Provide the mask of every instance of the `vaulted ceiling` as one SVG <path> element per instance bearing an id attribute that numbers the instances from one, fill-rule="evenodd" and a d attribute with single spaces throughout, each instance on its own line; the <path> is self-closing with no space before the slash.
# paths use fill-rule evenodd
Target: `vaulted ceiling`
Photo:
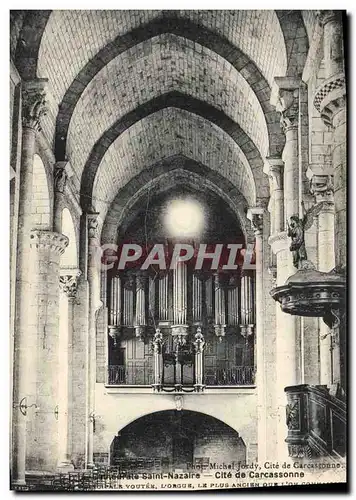
<path id="1" fill-rule="evenodd" d="M 102 224 L 122 189 L 141 174 L 170 158 L 181 157 L 206 170 L 197 175 L 208 178 L 207 173 L 229 182 L 239 193 L 246 206 L 251 206 L 269 195 L 267 178 L 263 174 L 264 157 L 280 154 L 284 144 L 278 115 L 270 104 L 271 87 L 275 76 L 301 74 L 308 47 L 308 34 L 312 31 L 313 15 L 296 11 L 76 11 L 11 11 L 11 54 L 23 79 L 48 78 L 50 95 L 49 106 L 43 129 L 58 161 L 68 159 L 74 170 L 73 181 L 84 210 L 95 208 L 99 212 Z"/>

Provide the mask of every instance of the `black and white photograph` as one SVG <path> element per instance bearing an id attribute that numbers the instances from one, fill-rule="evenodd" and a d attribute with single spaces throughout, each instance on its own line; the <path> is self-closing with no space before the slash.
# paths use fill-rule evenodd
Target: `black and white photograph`
<path id="1" fill-rule="evenodd" d="M 347 483 L 347 420 L 349 351 L 347 290 L 348 274 L 348 136 L 347 123 L 348 61 L 350 21 L 347 10 L 272 10 L 267 3 L 262 10 L 242 10 L 247 4 L 236 3 L 236 9 L 187 10 L 173 4 L 170 9 L 103 9 L 97 1 L 97 9 L 8 9 L 10 64 L 10 154 L 9 227 L 9 277 L 9 326 L 2 335 L 9 337 L 9 392 L 9 453 L 4 466 L 9 471 L 8 490 L 28 492 L 118 491 L 122 492 L 243 490 Z"/>

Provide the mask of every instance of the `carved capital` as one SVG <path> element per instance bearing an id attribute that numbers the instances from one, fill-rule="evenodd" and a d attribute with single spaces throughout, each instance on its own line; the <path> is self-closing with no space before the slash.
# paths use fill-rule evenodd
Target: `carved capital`
<path id="1" fill-rule="evenodd" d="M 78 275 L 68 274 L 66 275 L 61 275 L 59 279 L 60 287 L 62 291 L 66 294 L 68 298 L 74 298 L 76 297 L 77 289 L 77 281 Z"/>
<path id="2" fill-rule="evenodd" d="M 271 185 L 272 191 L 279 190 L 283 190 L 283 180 L 284 166 L 284 162 L 281 158 L 267 157 L 265 161 L 264 168 L 264 172 L 268 175 L 271 180 Z"/>
<path id="3" fill-rule="evenodd" d="M 92 212 L 87 214 L 88 228 L 88 235 L 89 239 L 96 238 L 98 238 L 98 219 L 99 213 L 97 212 Z"/>
<path id="4" fill-rule="evenodd" d="M 62 255 L 69 243 L 69 239 L 62 234 L 50 231 L 38 230 L 32 230 L 30 236 L 30 246 L 39 249 L 49 249 L 58 254 Z"/>
<path id="5" fill-rule="evenodd" d="M 22 121 L 23 127 L 34 129 L 36 131 L 41 131 L 41 126 L 40 122 L 42 116 L 46 114 L 45 83 L 49 80 L 45 79 L 39 79 L 32 81 L 26 81 L 22 83 Z"/>
<path id="6" fill-rule="evenodd" d="M 317 203 L 326 202 L 333 203 L 334 199 L 333 195 L 334 191 L 333 180 L 333 175 L 313 175 L 310 181 L 310 191 L 315 197 Z"/>
<path id="7" fill-rule="evenodd" d="M 255 207 L 248 209 L 247 216 L 247 218 L 251 221 L 251 225 L 253 230 L 256 236 L 262 234 L 263 230 L 263 217 L 264 209 L 260 207 Z"/>
<path id="8" fill-rule="evenodd" d="M 319 10 L 318 13 L 318 21 L 321 26 L 324 27 L 327 23 L 332 22 L 340 23 L 341 21 L 341 11 L 335 10 Z"/>
<path id="9" fill-rule="evenodd" d="M 301 84 L 301 79 L 292 77 L 275 77 L 271 95 L 271 104 L 275 106 L 277 112 L 279 112 L 281 116 L 281 125 L 285 133 L 298 126 L 299 108 L 299 88 Z"/>

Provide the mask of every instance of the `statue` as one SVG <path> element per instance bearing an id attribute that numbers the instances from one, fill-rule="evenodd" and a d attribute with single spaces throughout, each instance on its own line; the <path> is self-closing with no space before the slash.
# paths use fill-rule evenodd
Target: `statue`
<path id="1" fill-rule="evenodd" d="M 305 214 L 302 220 L 297 215 L 293 215 L 290 218 L 289 224 L 287 221 L 288 230 L 287 234 L 292 240 L 290 247 L 290 251 L 292 251 L 293 257 L 293 265 L 299 270 L 301 262 L 307 260 L 307 255 L 305 246 L 304 235 L 305 228 L 307 217 Z"/>

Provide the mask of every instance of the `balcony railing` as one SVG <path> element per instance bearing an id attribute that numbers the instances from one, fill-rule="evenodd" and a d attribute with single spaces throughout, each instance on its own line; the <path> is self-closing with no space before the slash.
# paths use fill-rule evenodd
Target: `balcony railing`
<path id="1" fill-rule="evenodd" d="M 139 362 L 128 362 L 126 366 L 120 365 L 113 365 L 108 367 L 108 385 L 151 385 L 154 383 L 153 368 L 146 362 Z M 237 386 L 254 385 L 255 381 L 255 368 L 250 366 L 236 366 L 227 368 L 204 368 L 204 384 L 207 386 Z M 166 382 L 169 386 L 168 378 Z"/>
<path id="2" fill-rule="evenodd" d="M 233 366 L 235 367 L 223 368 L 205 368 L 204 373 L 204 384 L 207 386 L 227 386 L 254 385 L 255 381 L 255 368 L 250 366 Z"/>
<path id="3" fill-rule="evenodd" d="M 153 376 L 153 371 L 147 362 L 128 362 L 126 366 L 118 365 L 112 365 L 108 367 L 108 385 L 150 385 L 154 383 Z"/>

